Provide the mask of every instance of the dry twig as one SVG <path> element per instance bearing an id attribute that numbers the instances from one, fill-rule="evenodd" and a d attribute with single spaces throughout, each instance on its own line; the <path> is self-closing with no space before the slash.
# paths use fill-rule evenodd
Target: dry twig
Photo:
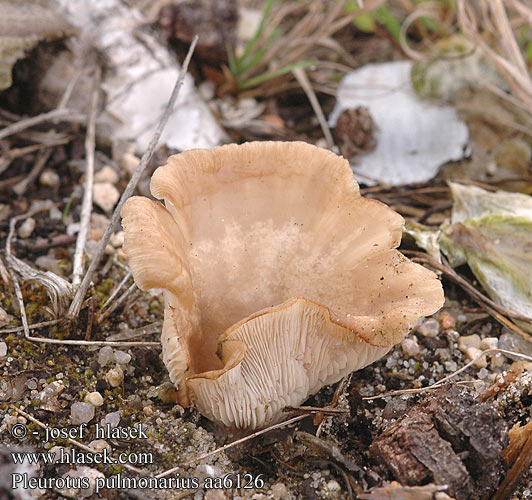
<path id="1" fill-rule="evenodd" d="M 182 67 L 177 81 L 173 90 L 167 106 L 147 149 L 124 191 L 112 215 L 111 220 L 103 236 L 92 260 L 75 295 L 68 312 L 68 316 L 71 320 L 78 317 L 86 293 L 89 287 L 93 275 L 104 253 L 105 248 L 117 224 L 120 217 L 120 211 L 125 202 L 133 193 L 139 180 L 154 152 L 163 130 L 171 113 L 187 72 L 189 64 L 197 42 L 198 38 L 197 35 L 192 42 Z"/>

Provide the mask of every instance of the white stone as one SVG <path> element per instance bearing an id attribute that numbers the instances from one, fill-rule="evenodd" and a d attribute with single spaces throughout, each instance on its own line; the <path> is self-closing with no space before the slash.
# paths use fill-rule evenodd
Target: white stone
<path id="1" fill-rule="evenodd" d="M 32 233 L 35 228 L 36 224 L 35 218 L 29 217 L 22 223 L 18 230 L 18 234 L 21 239 L 24 239 L 29 237 Z"/>
<path id="2" fill-rule="evenodd" d="M 331 480 L 327 482 L 327 488 L 329 491 L 333 491 L 336 492 L 341 490 L 341 486 L 340 485 L 337 481 L 333 480 Z"/>
<path id="3" fill-rule="evenodd" d="M 7 312 L 1 307 L 0 308 L 0 325 L 7 324 L 9 321 L 9 316 Z"/>
<path id="4" fill-rule="evenodd" d="M 124 379 L 124 374 L 121 368 L 117 365 L 116 367 L 109 370 L 105 376 L 105 378 L 109 384 L 113 387 L 117 387 L 121 385 Z"/>
<path id="5" fill-rule="evenodd" d="M 466 356 L 471 360 L 475 359 L 483 353 L 480 349 L 473 347 L 468 347 L 465 352 Z M 472 365 L 478 368 L 486 368 L 487 366 L 487 361 L 486 356 L 484 356 L 479 359 Z"/>
<path id="6" fill-rule="evenodd" d="M 94 418 L 95 412 L 95 408 L 92 404 L 85 402 L 77 402 L 71 405 L 71 422 L 73 425 L 77 425 L 90 422 Z"/>
<path id="7" fill-rule="evenodd" d="M 129 363 L 131 359 L 131 355 L 123 351 L 119 350 L 116 350 L 114 354 L 114 358 L 117 363 L 122 364 L 127 364 Z"/>
<path id="8" fill-rule="evenodd" d="M 428 337 L 435 337 L 439 334 L 440 328 L 439 322 L 435 319 L 431 318 L 424 322 L 418 327 L 417 331 L 422 335 Z"/>
<path id="9" fill-rule="evenodd" d="M 338 118 L 344 110 L 363 106 L 368 108 L 377 128 L 377 145 L 375 150 L 359 156 L 357 164 L 353 166 L 357 180 L 373 185 L 377 182 L 396 185 L 427 181 L 433 178 L 441 165 L 449 161 L 462 159 L 469 137 L 468 126 L 459 118 L 455 109 L 449 106 L 440 106 L 420 99 L 414 91 L 410 77 L 412 61 L 395 61 L 378 64 L 369 64 L 346 75 L 342 80 L 337 90 L 337 102 L 329 120 L 330 126 L 335 126 Z"/>
<path id="10" fill-rule="evenodd" d="M 7 344 L 4 342 L 0 342 L 0 358 L 5 357 L 7 354 Z"/>
<path id="11" fill-rule="evenodd" d="M 41 185 L 49 187 L 54 187 L 59 185 L 60 183 L 60 176 L 54 171 L 49 169 L 45 169 L 41 174 L 39 178 L 39 181 Z"/>
<path id="12" fill-rule="evenodd" d="M 411 337 L 413 338 L 405 338 L 401 343 L 401 347 L 405 355 L 412 357 L 418 354 L 420 350 L 420 348 L 415 337 Z"/>
<path id="13" fill-rule="evenodd" d="M 493 349 L 497 349 L 498 345 L 498 338 L 494 337 L 487 337 L 483 339 L 482 339 L 480 343 L 480 349 L 484 350 Z"/>
<path id="14" fill-rule="evenodd" d="M 126 152 L 120 159 L 120 165 L 127 173 L 131 177 L 136 170 L 141 160 L 134 154 L 130 152 Z"/>
<path id="15" fill-rule="evenodd" d="M 106 165 L 99 170 L 99 171 L 95 173 L 94 178 L 94 182 L 99 183 L 103 183 L 107 182 L 113 184 L 113 185 L 117 183 L 119 179 L 119 176 L 112 167 Z"/>
<path id="16" fill-rule="evenodd" d="M 91 441 L 88 446 L 94 450 L 96 452 L 103 452 L 104 449 L 106 449 L 110 452 L 112 449 L 109 443 L 102 439 L 98 439 Z"/>
<path id="17" fill-rule="evenodd" d="M 98 362 L 101 366 L 105 366 L 109 363 L 113 362 L 114 358 L 114 352 L 111 346 L 105 346 L 100 349 L 98 356 Z"/>
<path id="18" fill-rule="evenodd" d="M 478 334 L 474 334 L 469 336 L 461 336 L 458 340 L 458 347 L 462 352 L 466 352 L 468 348 L 472 347 L 480 351 L 481 344 L 481 340 Z"/>
<path id="19" fill-rule="evenodd" d="M 293 497 L 292 496 L 284 483 L 279 482 L 274 484 L 271 487 L 271 493 L 272 495 L 274 500 L 286 500 Z"/>
<path id="20" fill-rule="evenodd" d="M 110 213 L 120 198 L 120 194 L 116 187 L 112 184 L 108 182 L 102 182 L 100 183 L 95 183 L 93 187 L 93 199 L 94 203 L 104 210 L 105 212 Z"/>
<path id="21" fill-rule="evenodd" d="M 102 419 L 101 424 L 102 426 L 106 426 L 108 423 L 112 429 L 118 426 L 120 422 L 121 416 L 120 412 L 118 410 L 117 412 L 113 412 L 109 413 Z"/>
<path id="22" fill-rule="evenodd" d="M 111 244 L 114 248 L 118 248 L 123 246 L 125 233 L 123 232 L 125 231 L 119 231 L 119 232 L 112 235 L 110 240 Z"/>
<path id="23" fill-rule="evenodd" d="M 102 406 L 104 402 L 104 400 L 102 396 L 99 392 L 95 391 L 90 393 L 86 395 L 85 400 L 87 402 L 91 404 L 96 407 Z"/>

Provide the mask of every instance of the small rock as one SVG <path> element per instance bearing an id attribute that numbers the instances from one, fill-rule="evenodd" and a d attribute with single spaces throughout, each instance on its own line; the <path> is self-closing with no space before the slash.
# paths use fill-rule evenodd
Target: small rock
<path id="1" fill-rule="evenodd" d="M 35 264 L 39 267 L 47 271 L 51 271 L 60 276 L 64 273 L 61 266 L 61 261 L 52 257 L 48 255 L 41 255 L 35 259 Z"/>
<path id="2" fill-rule="evenodd" d="M 521 337 L 507 330 L 507 331 L 500 336 L 498 344 L 498 348 L 506 350 L 516 352 L 530 356 L 532 356 L 532 343 Z M 507 356 L 511 358 L 513 356 L 509 355 Z"/>
<path id="3" fill-rule="evenodd" d="M 177 403 L 177 391 L 175 387 L 172 383 L 166 382 L 159 386 L 158 391 L 158 396 L 160 400 L 164 403 Z"/>
<path id="4" fill-rule="evenodd" d="M 482 354 L 481 350 L 475 347 L 468 347 L 465 352 L 466 356 L 471 360 L 475 359 Z M 486 368 L 487 366 L 487 361 L 486 356 L 484 356 L 479 359 L 473 363 L 473 367 L 474 366 L 478 368 Z"/>
<path id="5" fill-rule="evenodd" d="M 206 493 L 204 497 L 203 496 L 204 500 L 227 500 L 228 498 L 227 494 L 224 490 L 220 489 L 211 489 L 206 492 Z"/>
<path id="6" fill-rule="evenodd" d="M 3 325 L 8 323 L 9 321 L 9 316 L 7 312 L 2 308 L 0 306 L 0 325 Z"/>
<path id="7" fill-rule="evenodd" d="M 90 497 L 94 494 L 96 482 L 96 478 L 105 478 L 105 475 L 101 472 L 95 469 L 85 466 L 79 466 L 72 472 L 67 472 L 66 475 L 70 475 L 72 477 L 84 477 L 89 479 L 89 487 L 78 490 L 81 497 L 86 498 Z"/>
<path id="8" fill-rule="evenodd" d="M 131 177 L 136 170 L 140 162 L 140 159 L 132 153 L 128 153 L 130 152 L 124 154 L 120 160 L 120 165 L 127 173 Z"/>
<path id="9" fill-rule="evenodd" d="M 114 185 L 109 182 L 102 182 L 100 183 L 95 183 L 93 187 L 93 197 L 94 203 L 104 210 L 105 212 L 110 213 L 118 201 L 120 197 L 120 193 Z"/>
<path id="10" fill-rule="evenodd" d="M 436 319 L 431 318 L 420 325 L 417 330 L 421 335 L 428 337 L 436 337 L 439 333 L 439 323 Z"/>
<path id="11" fill-rule="evenodd" d="M 146 406 L 144 407 L 143 408 L 143 412 L 145 416 L 149 417 L 153 415 L 154 413 L 153 408 L 150 406 Z"/>
<path id="12" fill-rule="evenodd" d="M 96 391 L 97 392 L 92 392 L 88 394 L 85 398 L 85 401 L 91 404 L 96 407 L 102 406 L 104 401 L 103 397 L 100 393 Z"/>
<path id="13" fill-rule="evenodd" d="M 94 418 L 95 412 L 95 408 L 92 404 L 85 402 L 78 402 L 71 405 L 71 422 L 73 425 L 77 425 L 90 422 Z"/>
<path id="14" fill-rule="evenodd" d="M 26 386 L 31 390 L 36 390 L 37 388 L 37 380 L 34 378 L 27 380 Z"/>
<path id="15" fill-rule="evenodd" d="M 483 350 L 493 349 L 497 349 L 498 345 L 498 338 L 494 337 L 487 337 L 483 339 L 482 338 L 480 345 L 480 349 Z"/>
<path id="16" fill-rule="evenodd" d="M 105 376 L 105 378 L 109 384 L 113 387 L 119 387 L 122 383 L 124 379 L 124 374 L 122 369 L 117 365 L 116 367 L 109 370 Z"/>
<path id="17" fill-rule="evenodd" d="M 105 346 L 100 349 L 98 356 L 98 362 L 101 366 L 105 366 L 109 363 L 113 362 L 114 358 L 114 352 L 111 346 Z"/>
<path id="18" fill-rule="evenodd" d="M 54 187 L 60 185 L 60 176 L 54 171 L 49 169 L 45 169 L 41 174 L 39 178 L 39 181 L 41 185 L 49 187 Z"/>
<path id="19" fill-rule="evenodd" d="M 32 233 L 35 228 L 36 224 L 36 222 L 34 218 L 30 217 L 29 218 L 25 220 L 19 228 L 18 230 L 18 234 L 21 239 L 25 239 L 29 237 Z"/>
<path id="20" fill-rule="evenodd" d="M 271 491 L 272 495 L 275 500 L 284 500 L 292 497 L 284 483 L 278 482 L 280 483 L 276 483 L 271 486 Z"/>
<path id="21" fill-rule="evenodd" d="M 7 344 L 4 342 L 0 342 L 0 358 L 5 357 L 7 354 Z"/>
<path id="22" fill-rule="evenodd" d="M 113 235 L 110 240 L 111 244 L 114 248 L 121 248 L 124 242 L 124 238 L 125 234 L 123 230 L 119 232 L 114 234 Z"/>
<path id="23" fill-rule="evenodd" d="M 121 416 L 119 411 L 115 412 L 108 413 L 102 420 L 101 423 L 102 426 L 106 426 L 108 423 L 112 429 L 118 426 L 120 422 Z"/>
<path id="24" fill-rule="evenodd" d="M 415 337 L 411 337 L 413 338 L 405 338 L 401 343 L 401 347 L 405 355 L 412 357 L 418 354 L 420 350 L 420 348 Z"/>
<path id="25" fill-rule="evenodd" d="M 108 183 L 115 184 L 119 181 L 119 176 L 112 167 L 107 165 L 94 174 L 94 179 L 95 183 L 103 183 L 107 182 Z"/>
<path id="26" fill-rule="evenodd" d="M 201 82 L 197 87 L 198 92 L 202 98 L 205 102 L 212 100 L 214 98 L 216 89 L 215 90 L 215 86 L 213 82 L 209 80 L 204 80 L 206 81 Z"/>
<path id="27" fill-rule="evenodd" d="M 478 334 L 474 334 L 469 336 L 461 336 L 458 340 L 458 347 L 462 352 L 466 352 L 468 348 L 472 347 L 480 351 L 481 340 Z"/>
<path id="28" fill-rule="evenodd" d="M 456 326 L 456 321 L 454 317 L 448 312 L 446 311 L 442 311 L 444 312 L 440 313 L 439 318 L 440 325 L 443 330 L 447 330 L 452 329 Z"/>
<path id="29" fill-rule="evenodd" d="M 326 486 L 328 490 L 333 492 L 337 492 L 341 490 L 341 486 L 340 485 L 337 481 L 333 480 L 331 480 L 327 482 Z"/>
<path id="30" fill-rule="evenodd" d="M 92 441 L 87 445 L 96 452 L 103 452 L 104 449 L 106 449 L 110 452 L 112 449 L 109 443 L 102 439 L 98 439 Z"/>
<path id="31" fill-rule="evenodd" d="M 65 390 L 65 386 L 61 383 L 56 381 L 54 381 L 49 384 L 39 393 L 38 398 L 41 403 L 46 403 L 57 397 L 59 395 Z"/>
<path id="32" fill-rule="evenodd" d="M 114 358 L 116 362 L 120 364 L 124 364 L 124 365 L 129 363 L 131 359 L 131 355 L 123 351 L 119 350 L 118 350 L 114 352 Z"/>

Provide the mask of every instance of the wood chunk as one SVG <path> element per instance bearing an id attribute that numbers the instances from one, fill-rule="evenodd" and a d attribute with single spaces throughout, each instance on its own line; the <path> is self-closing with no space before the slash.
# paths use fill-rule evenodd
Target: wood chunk
<path id="1" fill-rule="evenodd" d="M 497 487 L 505 470 L 505 465 L 502 452 L 508 441 L 507 425 L 487 403 L 479 403 L 469 395 L 467 391 L 456 386 L 446 386 L 426 398 L 409 410 L 407 414 L 386 429 L 370 446 L 370 453 L 373 459 L 395 479 L 405 485 L 411 486 L 422 485 L 430 482 L 448 486 L 448 494 L 459 500 L 478 497 L 491 492 Z"/>

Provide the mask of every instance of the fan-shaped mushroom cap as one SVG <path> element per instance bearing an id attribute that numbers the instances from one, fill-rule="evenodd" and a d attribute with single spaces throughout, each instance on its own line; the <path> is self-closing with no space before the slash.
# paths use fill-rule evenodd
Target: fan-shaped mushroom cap
<path id="1" fill-rule="evenodd" d="M 434 273 L 410 261 L 395 249 L 400 242 L 403 218 L 381 202 L 361 197 L 348 161 L 330 152 L 301 142 L 259 142 L 186 152 L 172 157 L 152 175 L 151 192 L 166 205 L 140 197 L 132 197 L 122 209 L 125 238 L 124 249 L 139 288 L 164 288 L 166 304 L 162 336 L 163 358 L 173 382 L 178 386 L 182 405 L 192 399 L 203 414 L 230 427 L 254 429 L 277 419 L 283 406 L 299 404 L 321 388 L 381 357 L 410 330 L 419 317 L 436 312 L 443 303 L 443 289 Z"/>

